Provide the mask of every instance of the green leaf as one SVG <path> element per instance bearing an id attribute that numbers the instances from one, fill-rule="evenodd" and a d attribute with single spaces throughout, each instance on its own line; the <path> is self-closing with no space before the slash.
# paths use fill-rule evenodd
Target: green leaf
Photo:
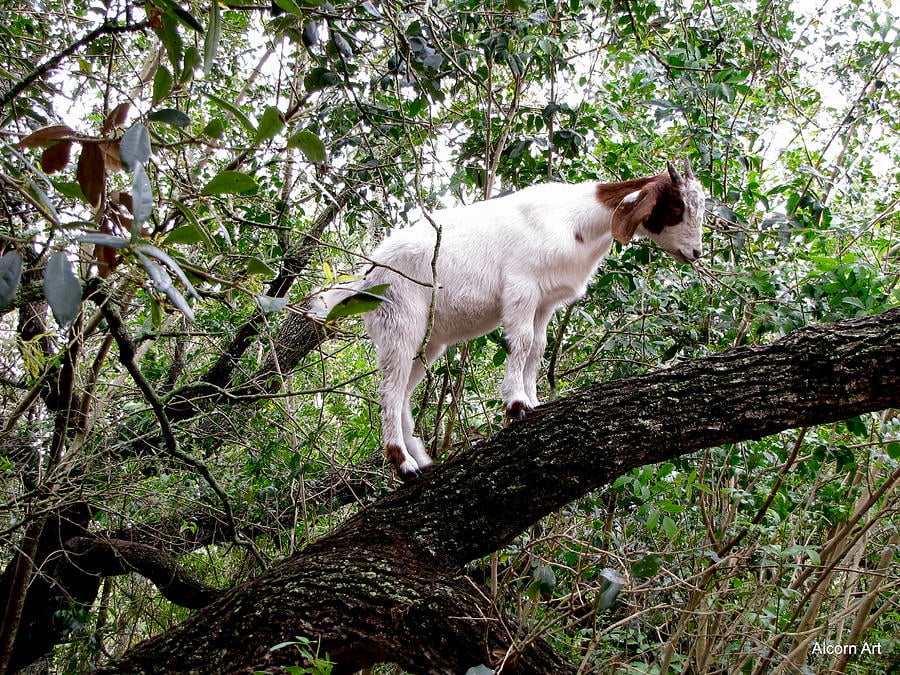
<path id="1" fill-rule="evenodd" d="M 146 127 L 141 122 L 136 122 L 123 134 L 120 145 L 120 156 L 123 166 L 129 171 L 134 171 L 136 166 L 145 164 L 148 160 L 152 152 L 149 133 Z"/>
<path id="2" fill-rule="evenodd" d="M 468 669 L 464 675 L 494 675 L 494 670 L 483 664 L 479 664 L 479 665 Z"/>
<path id="3" fill-rule="evenodd" d="M 74 181 L 51 180 L 51 182 L 55 189 L 65 196 L 74 199 L 87 203 L 87 198 L 85 197 L 80 185 Z"/>
<path id="4" fill-rule="evenodd" d="M 288 142 L 288 147 L 300 149 L 309 161 L 313 163 L 323 163 L 327 161 L 327 152 L 324 144 L 317 135 L 308 130 L 303 130 L 292 136 Z"/>
<path id="5" fill-rule="evenodd" d="M 302 17 L 303 13 L 300 7 L 292 0 L 274 0 L 274 3 L 281 9 L 293 15 Z"/>
<path id="6" fill-rule="evenodd" d="M 267 313 L 271 313 L 283 310 L 290 302 L 288 298 L 277 298 L 269 296 L 264 296 L 256 295 L 256 299 L 262 310 Z"/>
<path id="7" fill-rule="evenodd" d="M 341 56 L 345 59 L 351 59 L 353 56 L 353 52 L 351 47 L 346 38 L 336 31 L 332 30 L 330 33 L 332 42 L 339 54 Z"/>
<path id="8" fill-rule="evenodd" d="M 506 56 L 506 62 L 516 80 L 524 75 L 525 69 L 522 59 L 519 55 L 509 52 Z"/>
<path id="9" fill-rule="evenodd" d="M 229 194 L 238 194 L 252 191 L 257 189 L 258 185 L 253 177 L 247 174 L 235 171 L 225 171 L 220 173 L 208 182 L 200 192 L 204 195 Z"/>
<path id="10" fill-rule="evenodd" d="M 161 122 L 177 128 L 187 128 L 191 123 L 190 117 L 181 111 L 173 108 L 163 108 L 148 114 L 147 119 L 151 121 Z"/>
<path id="11" fill-rule="evenodd" d="M 28 185 L 29 191 L 47 210 L 48 213 L 52 214 L 54 220 L 59 221 L 60 219 L 59 215 L 52 200 L 48 196 L 42 186 L 30 178 L 26 178 L 26 184 Z M 86 196 L 85 198 L 86 203 L 90 203 Z M 43 185 L 47 184 L 42 181 Z M 81 189 L 80 184 L 78 189 Z"/>
<path id="12" fill-rule="evenodd" d="M 158 330 L 162 323 L 163 316 L 160 304 L 154 296 L 148 296 L 150 311 L 150 318 L 153 329 Z"/>
<path id="13" fill-rule="evenodd" d="M 317 22 L 311 21 L 307 21 L 302 29 L 301 40 L 305 47 L 310 48 L 319 42 L 319 31 Z"/>
<path id="14" fill-rule="evenodd" d="M 533 577 L 533 585 L 535 585 L 540 596 L 547 596 L 552 594 L 556 587 L 557 581 L 556 576 L 551 566 L 547 565 L 541 565 L 534 570 Z"/>
<path id="15" fill-rule="evenodd" d="M 182 39 L 178 30 L 178 21 L 174 14 L 167 12 L 162 15 L 162 27 L 155 30 L 156 33 L 166 50 L 167 55 L 175 73 L 180 73 L 184 47 Z"/>
<path id="16" fill-rule="evenodd" d="M 185 50 L 184 59 L 181 75 L 179 82 L 180 85 L 184 85 L 192 80 L 196 70 L 200 69 L 203 63 L 203 59 L 198 48 L 194 46 L 190 46 Z"/>
<path id="17" fill-rule="evenodd" d="M 658 572 L 662 565 L 662 558 L 654 554 L 650 554 L 643 557 L 632 564 L 631 571 L 633 577 L 640 578 L 653 578 Z"/>
<path id="18" fill-rule="evenodd" d="M 133 214 L 134 220 L 132 230 L 132 241 L 135 241 L 140 232 L 140 225 L 148 221 L 152 213 L 154 203 L 152 189 L 149 179 L 144 168 L 143 164 L 138 164 L 134 172 L 134 176 L 132 188 Z"/>
<path id="19" fill-rule="evenodd" d="M 201 133 L 210 138 L 219 139 L 223 137 L 225 128 L 224 122 L 219 118 L 211 119 L 204 128 Z"/>
<path id="20" fill-rule="evenodd" d="M 200 221 L 191 208 L 178 201 L 170 202 L 175 206 L 188 222 L 189 225 L 194 228 L 202 234 L 202 238 L 210 248 L 214 248 L 215 244 L 207 228 Z M 182 243 L 194 243 L 192 242 L 179 242 Z"/>
<path id="21" fill-rule="evenodd" d="M 192 223 L 188 223 L 172 230 L 164 239 L 163 243 L 167 245 L 178 244 L 194 244 L 202 241 L 207 242 L 207 236 L 198 226 Z"/>
<path id="22" fill-rule="evenodd" d="M 255 127 L 248 117 L 237 107 L 231 103 L 213 94 L 206 93 L 207 98 L 224 110 L 234 116 L 245 129 L 250 133 L 255 133 Z"/>
<path id="23" fill-rule="evenodd" d="M 365 290 L 360 290 L 333 306 L 326 317 L 326 321 L 331 321 L 340 318 L 364 313 L 372 310 L 376 308 L 383 302 L 391 302 L 384 295 L 390 284 L 381 284 Z"/>
<path id="24" fill-rule="evenodd" d="M 310 70 L 304 78 L 304 85 L 307 91 L 315 91 L 323 89 L 330 86 L 333 86 L 341 82 L 341 77 L 336 73 L 324 67 L 318 66 Z"/>
<path id="25" fill-rule="evenodd" d="M 212 68 L 216 56 L 221 35 L 221 12 L 217 0 L 210 0 L 209 20 L 207 29 L 204 40 L 203 63 L 203 72 L 204 76 L 208 76 Z"/>
<path id="26" fill-rule="evenodd" d="M 669 516 L 665 516 L 662 520 L 663 529 L 667 537 L 672 541 L 678 533 L 676 524 L 674 520 Z"/>
<path id="27" fill-rule="evenodd" d="M 598 603 L 598 608 L 602 611 L 610 609 L 613 605 L 621 589 L 627 581 L 624 577 L 615 570 L 609 568 L 605 568 L 600 572 L 600 576 L 604 578 L 601 594 Z"/>
<path id="28" fill-rule="evenodd" d="M 50 258 L 46 268 L 44 280 L 44 290 L 46 298 L 56 321 L 60 327 L 67 327 L 77 315 L 80 309 L 82 296 L 82 289 L 81 284 L 74 272 L 71 264 L 66 254 L 62 252 L 55 252 Z"/>
<path id="29" fill-rule="evenodd" d="M 255 257 L 251 257 L 248 262 L 247 271 L 247 275 L 255 275 L 274 276 L 278 273 L 274 269 L 259 258 Z"/>
<path id="30" fill-rule="evenodd" d="M 848 431 L 852 434 L 859 437 L 864 437 L 868 436 L 868 428 L 864 421 L 860 416 L 856 416 L 845 421 L 844 423 Z"/>
<path id="31" fill-rule="evenodd" d="M 199 300 L 200 296 L 195 289 L 178 263 L 169 255 L 154 245 L 148 244 L 141 244 L 135 249 L 145 256 L 151 256 L 162 262 L 172 270 L 191 295 Z"/>
<path id="32" fill-rule="evenodd" d="M 273 106 L 268 106 L 261 117 L 253 143 L 255 145 L 262 143 L 271 139 L 281 131 L 285 124 L 284 117 L 278 108 Z"/>
<path id="33" fill-rule="evenodd" d="M 99 245 L 114 249 L 120 250 L 125 248 L 130 244 L 129 240 L 123 237 L 108 234 L 99 232 L 89 232 L 75 238 L 77 242 Z"/>
<path id="34" fill-rule="evenodd" d="M 195 18 L 186 10 L 177 4 L 172 0 L 155 0 L 155 4 L 172 13 L 182 24 L 198 33 L 203 33 L 203 28 L 199 21 Z"/>
<path id="35" fill-rule="evenodd" d="M 735 101 L 735 91 L 733 87 L 721 82 L 711 82 L 706 88 L 708 94 L 714 98 L 731 102 Z"/>
<path id="36" fill-rule="evenodd" d="M 157 69 L 154 77 L 152 97 L 152 103 L 154 104 L 166 98 L 173 88 L 174 83 L 174 79 L 170 70 L 161 64 Z"/>
<path id="37" fill-rule="evenodd" d="M 183 313 L 192 323 L 195 319 L 194 314 L 184 297 L 174 288 L 171 278 L 167 271 L 161 266 L 151 260 L 139 250 L 135 250 L 135 255 L 141 265 L 153 282 L 156 289 L 167 297 L 173 305 Z"/>
<path id="38" fill-rule="evenodd" d="M 23 264 L 21 256 L 16 251 L 9 251 L 0 258 L 0 308 L 4 308 L 11 303 L 15 296 L 20 282 Z"/>

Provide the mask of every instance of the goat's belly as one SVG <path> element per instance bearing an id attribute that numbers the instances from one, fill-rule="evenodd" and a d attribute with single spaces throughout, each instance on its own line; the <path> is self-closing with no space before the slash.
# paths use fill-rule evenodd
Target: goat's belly
<path id="1" fill-rule="evenodd" d="M 481 307 L 472 306 L 465 303 L 459 303 L 441 308 L 436 312 L 432 340 L 444 344 L 451 344 L 479 337 L 491 331 L 500 324 L 499 312 Z"/>

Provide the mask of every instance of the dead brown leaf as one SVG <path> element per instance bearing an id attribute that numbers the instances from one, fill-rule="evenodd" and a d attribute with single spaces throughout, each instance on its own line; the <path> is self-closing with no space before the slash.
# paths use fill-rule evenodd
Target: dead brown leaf
<path id="1" fill-rule="evenodd" d="M 111 172 L 121 171 L 123 169 L 120 154 L 120 140 L 116 140 L 100 144 L 104 159 L 106 169 Z"/>
<path id="2" fill-rule="evenodd" d="M 124 102 L 119 104 L 107 115 L 102 128 L 102 133 L 106 134 L 116 128 L 124 128 L 130 111 L 130 103 Z"/>
<path id="3" fill-rule="evenodd" d="M 50 174 L 63 170 L 69 164 L 73 142 L 69 140 L 62 140 L 44 149 L 40 162 L 41 167 L 44 172 Z"/>
<path id="4" fill-rule="evenodd" d="M 78 162 L 76 176 L 77 180 L 89 202 L 94 206 L 99 205 L 105 183 L 105 164 L 103 152 L 97 143 L 82 143 L 82 151 Z"/>
<path id="5" fill-rule="evenodd" d="M 18 145 L 21 148 L 28 148 L 43 147 L 51 143 L 76 133 L 67 125 L 52 125 L 33 132 L 21 140 Z"/>

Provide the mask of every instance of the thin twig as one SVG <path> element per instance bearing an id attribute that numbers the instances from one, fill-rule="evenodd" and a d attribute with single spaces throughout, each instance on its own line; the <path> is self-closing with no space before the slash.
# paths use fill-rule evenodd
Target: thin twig
<path id="1" fill-rule="evenodd" d="M 39 66 L 22 80 L 17 83 L 0 98 L 0 108 L 8 104 L 37 80 L 56 67 L 65 59 L 81 48 L 88 45 L 102 35 L 116 34 L 141 31 L 150 26 L 150 19 L 133 24 L 116 24 L 109 22 L 105 22 Z"/>
<path id="2" fill-rule="evenodd" d="M 127 332 L 121 317 L 112 305 L 111 299 L 99 289 L 92 289 L 91 297 L 102 313 L 119 349 L 120 361 L 132 378 L 150 405 L 157 419 L 163 436 L 165 449 L 169 454 L 197 471 L 220 500 L 233 541 L 236 545 L 248 549 L 263 570 L 268 565 L 253 542 L 241 536 L 227 495 L 215 479 L 204 462 L 184 452 L 181 448 L 165 409 L 165 405 L 151 384 L 144 376 L 135 360 L 135 349 L 134 344 Z"/>

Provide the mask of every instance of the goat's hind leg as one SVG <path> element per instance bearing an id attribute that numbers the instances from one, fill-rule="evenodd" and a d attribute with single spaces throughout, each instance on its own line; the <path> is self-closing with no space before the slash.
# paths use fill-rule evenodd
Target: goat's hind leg
<path id="1" fill-rule="evenodd" d="M 415 349 L 396 343 L 382 343 L 377 345 L 378 367 L 382 374 L 382 381 L 380 387 L 382 435 L 386 457 L 399 477 L 405 481 L 413 477 L 420 472 L 419 464 L 410 453 L 406 445 L 404 430 L 404 419 L 411 419 L 407 389 L 414 363 Z"/>
<path id="2" fill-rule="evenodd" d="M 406 391 L 406 405 L 403 410 L 403 432 L 406 449 L 419 466 L 419 470 L 423 471 L 432 466 L 433 461 L 421 441 L 415 434 L 415 423 L 409 403 L 415 390 L 424 377 L 427 368 L 439 358 L 445 349 L 445 345 L 429 343 L 425 350 L 424 363 L 421 355 L 416 356 L 411 369 Z"/>

